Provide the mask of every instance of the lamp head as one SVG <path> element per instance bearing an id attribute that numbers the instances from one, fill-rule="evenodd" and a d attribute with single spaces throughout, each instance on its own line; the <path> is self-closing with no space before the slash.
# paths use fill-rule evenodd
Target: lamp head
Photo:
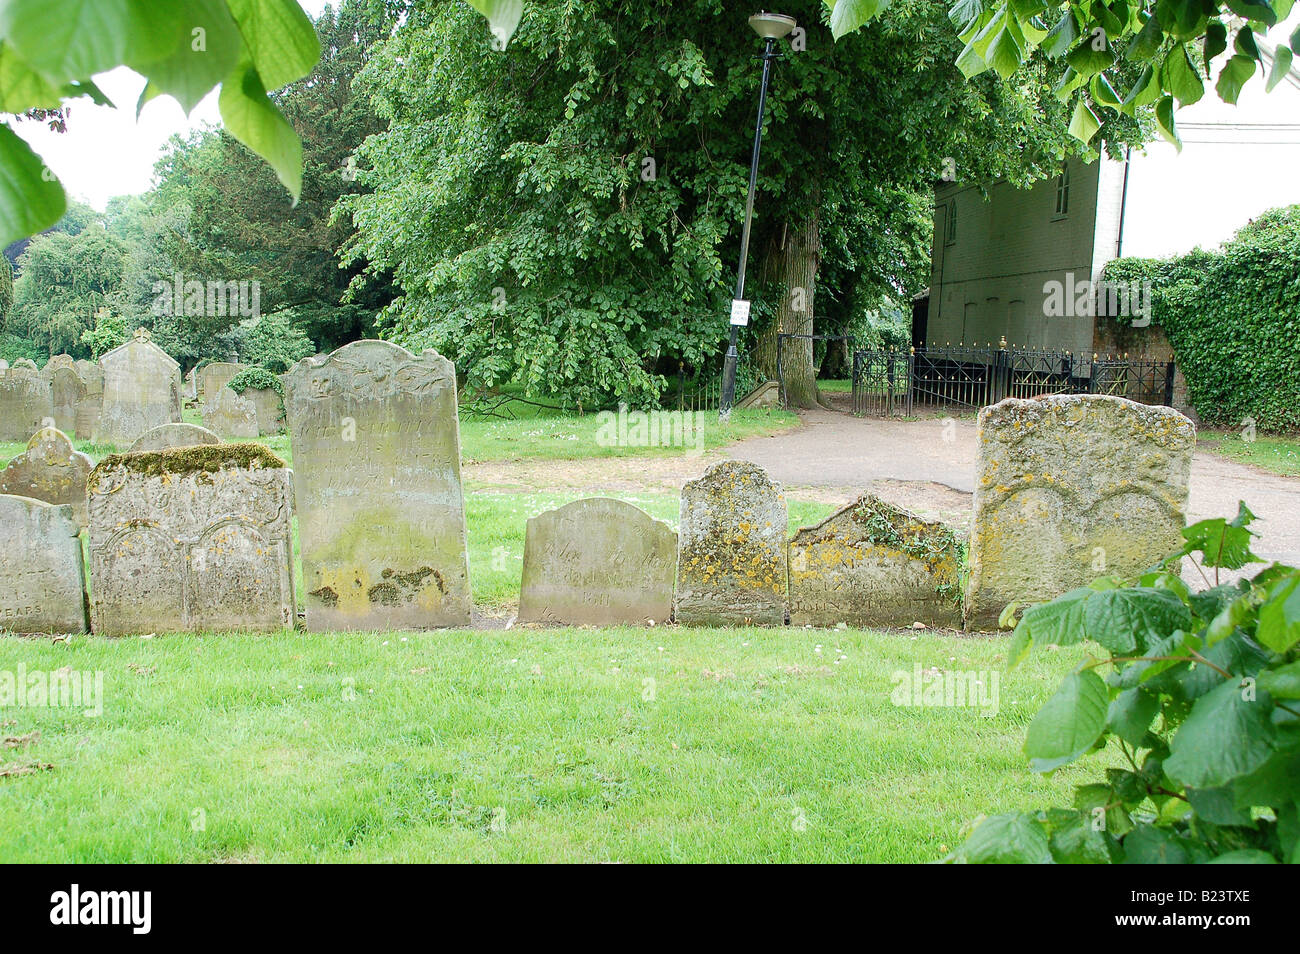
<path id="1" fill-rule="evenodd" d="M 763 12 L 750 16 L 748 23 L 761 38 L 774 40 L 781 39 L 790 33 L 797 25 L 794 18 L 785 15 Z"/>

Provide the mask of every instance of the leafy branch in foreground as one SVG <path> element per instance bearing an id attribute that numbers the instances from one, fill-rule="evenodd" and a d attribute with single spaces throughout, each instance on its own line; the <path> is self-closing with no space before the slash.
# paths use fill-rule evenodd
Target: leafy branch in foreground
<path id="1" fill-rule="evenodd" d="M 1218 572 L 1262 562 L 1250 549 L 1252 514 L 1243 502 L 1235 519 L 1204 520 L 1184 529 L 1185 548 L 1133 583 L 1107 578 L 1026 610 L 1015 629 L 1008 664 L 1016 665 L 1038 644 L 1068 645 L 1089 639 L 1109 652 L 1108 658 L 1087 660 L 1068 675 L 1030 724 L 1024 748 L 1034 770 L 1046 773 L 1104 749 L 1118 754 L 1125 766 L 1106 768 L 1103 781 L 1077 786 L 1073 807 L 1003 814 L 978 821 L 967 841 L 944 860 L 957 863 L 1300 863 L 1300 570 L 1274 563 L 1249 578 L 1220 584 Z M 1208 589 L 1192 591 L 1176 573 L 1177 560 L 1195 554 Z M 1212 585 L 1204 568 L 1215 570 Z"/>

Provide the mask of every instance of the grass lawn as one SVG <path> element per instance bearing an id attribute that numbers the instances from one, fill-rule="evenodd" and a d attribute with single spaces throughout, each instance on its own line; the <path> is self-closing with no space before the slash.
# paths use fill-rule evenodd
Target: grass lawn
<path id="1" fill-rule="evenodd" d="M 1253 441 L 1244 440 L 1240 431 L 1199 430 L 1198 442 L 1224 457 L 1245 463 L 1252 464 L 1273 472 L 1288 476 L 1300 476 L 1300 437 L 1259 436 Z"/>
<path id="2" fill-rule="evenodd" d="M 960 671 L 1001 669 L 1007 640 L 794 629 L 717 630 L 671 628 L 637 629 L 131 638 L 0 639 L 0 669 L 102 671 L 104 711 L 96 718 L 70 708 L 7 708 L 0 712 L 1 738 L 40 737 L 0 749 L 0 862 L 314 861 L 928 861 L 943 855 L 977 814 L 1068 803 L 1070 786 L 1090 776 L 1074 768 L 1049 779 L 1029 773 L 1021 749 L 1027 723 L 1082 651 L 1039 652 L 1000 681 L 1000 709 L 989 718 L 974 708 L 909 708 L 891 703 L 891 673 L 920 666 Z"/>

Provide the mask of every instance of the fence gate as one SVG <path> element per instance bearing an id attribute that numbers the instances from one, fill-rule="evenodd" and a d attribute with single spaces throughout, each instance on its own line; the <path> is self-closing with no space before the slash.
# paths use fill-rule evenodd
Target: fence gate
<path id="1" fill-rule="evenodd" d="M 793 339 L 798 340 L 811 341 L 814 347 L 817 342 L 846 342 L 851 354 L 855 336 L 847 335 L 831 335 L 779 333 L 777 339 L 777 373 L 780 389 L 779 393 L 781 406 L 788 406 L 788 400 L 785 371 L 785 357 L 784 353 L 787 340 Z"/>

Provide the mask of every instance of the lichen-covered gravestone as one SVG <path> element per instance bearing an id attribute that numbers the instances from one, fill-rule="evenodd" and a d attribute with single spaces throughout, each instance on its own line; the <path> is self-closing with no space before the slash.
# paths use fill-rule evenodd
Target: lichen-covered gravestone
<path id="1" fill-rule="evenodd" d="M 103 398 L 103 368 L 96 362 L 80 359 L 75 362 L 75 368 L 83 384 L 83 393 L 76 410 L 75 421 L 75 436 L 79 439 L 90 440 L 97 429 Z"/>
<path id="2" fill-rule="evenodd" d="M 243 390 L 242 397 L 252 402 L 255 408 L 258 431 L 262 435 L 278 435 L 284 431 L 284 418 L 283 401 L 281 395 L 273 388 L 250 388 Z"/>
<path id="3" fill-rule="evenodd" d="M 214 445 L 222 443 L 220 437 L 209 429 L 188 423 L 170 423 L 153 428 L 140 437 L 129 448 L 129 453 L 139 453 L 161 451 L 175 448 L 202 445 Z"/>
<path id="4" fill-rule="evenodd" d="M 395 630 L 467 625 L 471 616 L 454 365 L 431 350 L 418 356 L 383 341 L 359 341 L 325 356 L 301 360 L 284 378 L 288 422 L 295 462 L 294 473 L 308 629 L 313 630 Z"/>
<path id="5" fill-rule="evenodd" d="M 19 496 L 0 495 L 0 525 L 3 529 L 3 544 L 0 548 L 0 630 L 21 633 L 84 633 L 88 628 L 84 569 L 78 524 L 72 519 L 69 508 Z"/>
<path id="6" fill-rule="evenodd" d="M 0 474 L 0 493 L 27 497 L 58 505 L 68 505 L 75 520 L 82 526 L 86 525 L 86 490 L 87 478 L 94 465 L 88 456 L 75 450 L 69 438 L 57 428 L 43 428 L 30 438 L 24 453 L 12 459 Z"/>
<path id="7" fill-rule="evenodd" d="M 211 400 L 238 374 L 245 369 L 244 365 L 232 362 L 212 362 L 202 368 L 198 373 L 199 392 L 205 402 Z"/>
<path id="8" fill-rule="evenodd" d="M 731 460 L 712 466 L 702 478 L 687 483 L 682 490 L 675 619 L 685 625 L 783 625 L 786 614 L 787 572 L 787 510 L 784 495 L 761 468 L 746 461 Z"/>
<path id="9" fill-rule="evenodd" d="M 527 522 L 519 613 L 519 621 L 561 625 L 604 625 L 663 623 L 671 615 L 676 564 L 677 537 L 670 527 L 630 504 L 610 498 L 588 498 L 540 514 Z"/>
<path id="10" fill-rule="evenodd" d="M 178 363 L 151 341 L 148 331 L 138 328 L 132 340 L 105 354 L 99 361 L 104 373 L 102 406 L 95 434 L 96 441 L 127 447 L 148 430 L 159 425 L 181 420 L 180 373 Z"/>
<path id="11" fill-rule="evenodd" d="M 1006 604 L 1042 602 L 1103 575 L 1136 575 L 1181 547 L 1195 434 L 1193 422 L 1171 408 L 1140 404 L 1100 394 L 1005 400 L 980 411 L 974 514 L 965 616 L 969 628 L 993 629 Z"/>
<path id="12" fill-rule="evenodd" d="M 34 433 L 53 421 L 52 389 L 47 377 L 19 361 L 0 375 L 0 441 L 27 441 Z"/>
<path id="13" fill-rule="evenodd" d="M 97 633 L 111 635 L 175 631 L 272 630 L 294 625 L 295 607 L 290 519 L 290 473 L 282 460 L 258 444 L 221 444 L 106 457 L 92 472 L 88 484 L 93 626 Z"/>
<path id="14" fill-rule="evenodd" d="M 86 388 L 80 376 L 73 367 L 61 365 L 51 370 L 48 366 L 43 372 L 50 382 L 52 402 L 52 416 L 55 427 L 66 433 L 76 433 L 78 408 L 85 396 Z"/>
<path id="15" fill-rule="evenodd" d="M 941 524 L 929 522 L 867 494 L 812 527 L 800 529 L 789 545 L 789 596 L 791 625 L 907 627 L 916 622 L 942 627 L 961 626 L 961 569 L 964 546 L 953 530 Z"/>
<path id="16" fill-rule="evenodd" d="M 259 432 L 256 407 L 253 402 L 237 394 L 228 387 L 223 386 L 218 390 L 210 393 L 211 397 L 206 400 L 202 412 L 205 427 L 220 435 L 237 438 L 256 438 Z"/>

